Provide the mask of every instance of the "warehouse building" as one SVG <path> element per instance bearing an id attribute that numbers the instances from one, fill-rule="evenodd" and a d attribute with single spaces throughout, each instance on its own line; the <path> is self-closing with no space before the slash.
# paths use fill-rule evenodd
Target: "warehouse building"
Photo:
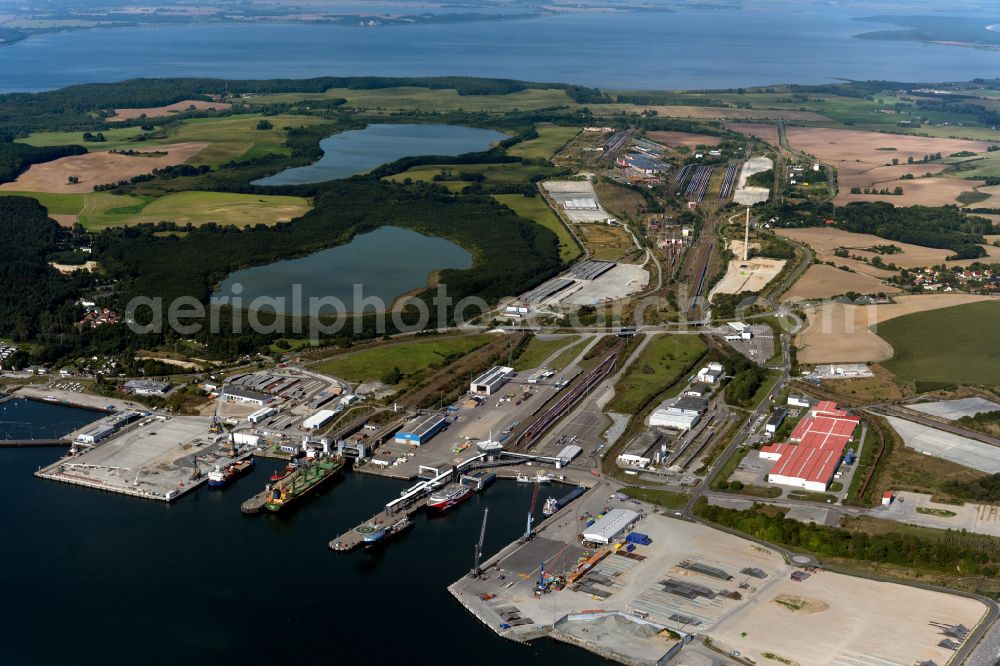
<path id="1" fill-rule="evenodd" d="M 783 422 L 787 414 L 787 410 L 780 408 L 772 412 L 765 425 L 765 432 L 775 434 Z"/>
<path id="2" fill-rule="evenodd" d="M 487 396 L 491 395 L 497 391 L 510 380 L 514 373 L 513 368 L 504 366 L 497 366 L 492 368 L 471 382 L 470 387 L 470 392 L 476 395 L 483 395 Z"/>
<path id="3" fill-rule="evenodd" d="M 822 401 L 796 425 L 789 439 L 791 443 L 777 443 L 762 448 L 758 455 L 763 459 L 777 461 L 767 478 L 769 482 L 801 488 L 812 491 L 822 492 L 828 489 L 843 459 L 845 448 L 851 441 L 861 418 L 850 416 L 832 401 Z"/>
<path id="4" fill-rule="evenodd" d="M 233 402 L 243 404 L 262 406 L 269 403 L 274 399 L 271 395 L 226 384 L 221 391 L 220 398 L 228 402 Z"/>
<path id="5" fill-rule="evenodd" d="M 169 383 L 150 380 L 131 380 L 126 382 L 121 387 L 124 392 L 144 396 L 163 396 L 170 392 L 171 388 Z"/>
<path id="6" fill-rule="evenodd" d="M 722 364 L 717 362 L 712 362 L 698 371 L 697 377 L 697 381 L 708 384 L 716 384 L 723 376 L 724 370 Z"/>
<path id="7" fill-rule="evenodd" d="M 656 409 L 651 415 L 649 421 L 649 425 L 655 427 L 662 427 L 685 431 L 692 429 L 700 420 L 700 413 L 694 412 L 673 407 Z"/>
<path id="8" fill-rule="evenodd" d="M 322 427 L 331 421 L 338 412 L 334 410 L 326 409 L 314 414 L 303 421 L 302 425 L 302 429 L 307 430 L 316 430 Z"/>
<path id="9" fill-rule="evenodd" d="M 268 418 L 276 414 L 276 410 L 272 407 L 264 407 L 249 415 L 246 420 L 250 423 L 255 424 L 261 423 Z"/>
<path id="10" fill-rule="evenodd" d="M 582 534 L 583 541 L 600 544 L 608 544 L 619 536 L 635 523 L 640 518 L 638 513 L 628 509 L 613 509 L 598 519 L 585 529 Z"/>
<path id="11" fill-rule="evenodd" d="M 414 419 L 407 423 L 403 427 L 395 436 L 396 443 L 404 443 L 418 446 L 424 444 L 447 426 L 447 422 L 445 418 L 440 415 L 435 413 Z"/>
<path id="12" fill-rule="evenodd" d="M 634 153 L 630 153 L 623 156 L 618 157 L 616 161 L 618 166 L 626 168 L 631 168 L 646 174 L 656 174 L 666 172 L 666 165 L 661 161 L 645 155 Z"/>

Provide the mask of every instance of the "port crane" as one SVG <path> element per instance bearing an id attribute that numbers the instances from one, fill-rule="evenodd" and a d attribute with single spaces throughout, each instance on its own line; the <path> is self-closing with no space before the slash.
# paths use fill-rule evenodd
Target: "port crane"
<path id="1" fill-rule="evenodd" d="M 488 507 L 484 509 L 483 519 L 478 542 L 475 544 L 474 559 L 474 566 L 470 573 L 470 577 L 477 578 L 481 576 L 481 558 L 484 545 L 485 533 L 488 515 Z"/>
<path id="2" fill-rule="evenodd" d="M 540 488 L 540 485 L 536 479 L 533 485 L 533 492 L 527 517 L 527 522 L 526 531 L 521 540 L 526 542 L 531 539 L 533 535 L 532 531 L 533 525 L 533 515 L 536 509 L 538 496 Z"/>

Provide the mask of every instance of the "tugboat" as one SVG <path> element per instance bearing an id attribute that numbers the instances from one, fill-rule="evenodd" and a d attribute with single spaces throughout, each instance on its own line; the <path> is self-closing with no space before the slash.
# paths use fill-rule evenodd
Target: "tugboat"
<path id="1" fill-rule="evenodd" d="M 546 516 L 550 516 L 554 514 L 558 509 L 558 503 L 556 499 L 550 496 L 545 502 L 543 506 L 543 514 Z"/>
<path id="2" fill-rule="evenodd" d="M 255 468 L 255 461 L 253 457 L 247 459 L 230 463 L 223 468 L 216 466 L 208 475 L 208 486 L 211 488 L 221 488 L 226 486 L 238 477 L 243 475 Z"/>
<path id="3" fill-rule="evenodd" d="M 277 470 L 271 474 L 270 479 L 272 482 L 281 480 L 290 474 L 296 468 L 290 463 L 282 469 Z"/>

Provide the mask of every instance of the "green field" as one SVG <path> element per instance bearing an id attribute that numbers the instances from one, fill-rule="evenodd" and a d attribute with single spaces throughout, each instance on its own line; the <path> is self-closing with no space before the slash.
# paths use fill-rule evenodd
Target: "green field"
<path id="1" fill-rule="evenodd" d="M 553 370 L 560 371 L 566 368 L 577 356 L 581 354 L 584 347 L 589 341 L 585 339 L 580 341 L 565 349 L 549 364 Z"/>
<path id="2" fill-rule="evenodd" d="M 492 195 L 497 201 L 510 208 L 521 217 L 532 220 L 554 232 L 558 238 L 560 259 L 564 262 L 571 262 L 581 255 L 580 248 L 573 236 L 563 223 L 552 211 L 541 196 L 527 197 L 517 194 Z"/>
<path id="3" fill-rule="evenodd" d="M 538 138 L 520 143 L 513 146 L 508 150 L 509 154 L 526 158 L 542 158 L 549 159 L 569 141 L 581 131 L 579 127 L 545 126 L 536 127 L 539 136 Z"/>
<path id="4" fill-rule="evenodd" d="M 547 339 L 543 339 L 536 336 L 531 339 L 524 350 L 514 363 L 514 369 L 520 371 L 537 368 L 548 358 L 559 350 L 575 344 L 581 338 L 578 334 Z"/>
<path id="5" fill-rule="evenodd" d="M 287 115 L 268 116 L 273 128 L 269 130 L 256 130 L 257 121 L 263 118 L 263 114 L 242 114 L 244 115 L 189 119 L 150 133 L 151 137 L 144 141 L 136 141 L 132 138 L 144 133 L 139 127 L 113 128 L 102 131 L 108 141 L 96 143 L 83 143 L 81 132 L 52 132 L 34 133 L 22 141 L 37 146 L 77 144 L 86 146 L 90 151 L 102 151 L 127 148 L 140 150 L 159 145 L 187 142 L 207 142 L 211 144 L 189 161 L 195 165 L 205 164 L 215 166 L 231 160 L 243 157 L 259 157 L 266 154 L 289 154 L 290 149 L 284 146 L 287 127 L 316 125 L 327 121 L 319 116 Z"/>
<path id="6" fill-rule="evenodd" d="M 404 379 L 427 369 L 439 367 L 456 357 L 466 354 L 490 341 L 493 337 L 486 335 L 474 335 L 470 336 L 456 335 L 388 344 L 355 352 L 350 352 L 333 357 L 313 367 L 316 371 L 352 382 L 380 381 L 387 376 L 398 367 Z"/>
<path id="7" fill-rule="evenodd" d="M 138 144 L 132 140 L 144 131 L 137 126 L 135 127 L 111 128 L 100 131 L 106 138 L 106 142 L 84 142 L 83 137 L 83 132 L 37 132 L 17 141 L 39 147 L 67 145 L 81 145 L 87 147 L 91 151 L 103 151 L 128 147 L 134 147 Z"/>
<path id="8" fill-rule="evenodd" d="M 646 502 L 673 509 L 682 508 L 687 502 L 689 497 L 685 494 L 666 490 L 650 489 L 634 486 L 620 488 L 619 492 L 635 499 Z"/>
<path id="9" fill-rule="evenodd" d="M 406 171 L 385 178 L 397 182 L 403 182 L 408 179 L 420 182 L 436 182 L 456 191 L 468 185 L 472 184 L 472 180 L 460 180 L 460 174 L 483 174 L 485 184 L 511 184 L 526 183 L 537 177 L 548 175 L 554 171 L 546 166 L 524 165 L 517 163 L 450 165 L 424 165 L 410 168 Z M 450 172 L 452 177 L 446 180 L 434 181 L 434 177 L 445 173 Z"/>
<path id="10" fill-rule="evenodd" d="M 1000 384 L 1000 347 L 997 343 L 996 332 L 1000 326 L 1000 301 L 987 301 L 916 313 L 889 320 L 872 329 L 893 346 L 894 356 L 883 364 L 901 379 L 920 382 L 966 384 Z"/>
<path id="11" fill-rule="evenodd" d="M 681 379 L 704 354 L 707 350 L 705 343 L 696 335 L 664 335 L 655 335 L 629 367 L 626 373 L 615 386 L 615 395 L 607 406 L 607 410 L 627 414 L 636 414 L 651 400 Z"/>
<path id="12" fill-rule="evenodd" d="M 374 110 L 404 110 L 430 112 L 462 109 L 467 111 L 484 112 L 509 112 L 517 109 L 530 110 L 558 106 L 576 106 L 575 102 L 561 89 L 525 90 L 505 95 L 470 95 L 460 96 L 455 89 L 432 89 L 420 87 L 397 87 L 391 88 L 360 90 L 333 88 L 321 93 L 287 93 L 261 96 L 249 100 L 253 104 L 291 103 L 313 100 L 325 100 L 341 98 L 348 100 L 346 107 Z"/>
<path id="13" fill-rule="evenodd" d="M 82 193 L 48 193 L 1 191 L 0 196 L 23 196 L 36 199 L 46 208 L 51 215 L 78 215 L 84 206 L 84 199 L 86 195 Z"/>

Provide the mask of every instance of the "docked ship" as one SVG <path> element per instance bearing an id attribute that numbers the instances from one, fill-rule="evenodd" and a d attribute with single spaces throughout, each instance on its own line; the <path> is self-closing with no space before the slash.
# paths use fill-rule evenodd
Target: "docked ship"
<path id="1" fill-rule="evenodd" d="M 363 546 L 366 551 L 375 549 L 383 545 L 388 541 L 412 528 L 414 524 L 408 517 L 404 516 L 387 527 L 380 526 L 376 526 L 374 531 L 365 534 L 363 538 Z"/>
<path id="2" fill-rule="evenodd" d="M 237 478 L 251 471 L 255 466 L 255 461 L 253 457 L 233 462 L 221 468 L 217 465 L 208 475 L 208 487 L 213 488 L 221 488 L 226 486 Z"/>
<path id="3" fill-rule="evenodd" d="M 295 470 L 295 466 L 290 463 L 284 467 L 275 471 L 270 475 L 270 480 L 274 482 L 278 481 L 288 476 L 291 472 Z"/>
<path id="4" fill-rule="evenodd" d="M 548 475 L 538 472 L 533 478 L 523 473 L 519 473 L 516 478 L 516 482 L 527 483 L 549 484 L 553 479 L 553 475 Z"/>
<path id="5" fill-rule="evenodd" d="M 271 487 L 263 506 L 266 511 L 277 512 L 294 503 L 317 488 L 325 482 L 333 478 L 345 465 L 344 458 L 324 458 L 316 459 L 305 466 L 297 469 Z"/>
<path id="6" fill-rule="evenodd" d="M 473 490 L 469 487 L 460 483 L 450 483 L 442 488 L 431 493 L 427 501 L 427 508 L 433 511 L 443 512 L 468 499 L 472 496 Z"/>
<path id="7" fill-rule="evenodd" d="M 559 507 L 558 502 L 555 498 L 549 497 L 545 502 L 543 506 L 543 513 L 545 516 L 549 516 L 553 515 L 557 511 Z"/>

